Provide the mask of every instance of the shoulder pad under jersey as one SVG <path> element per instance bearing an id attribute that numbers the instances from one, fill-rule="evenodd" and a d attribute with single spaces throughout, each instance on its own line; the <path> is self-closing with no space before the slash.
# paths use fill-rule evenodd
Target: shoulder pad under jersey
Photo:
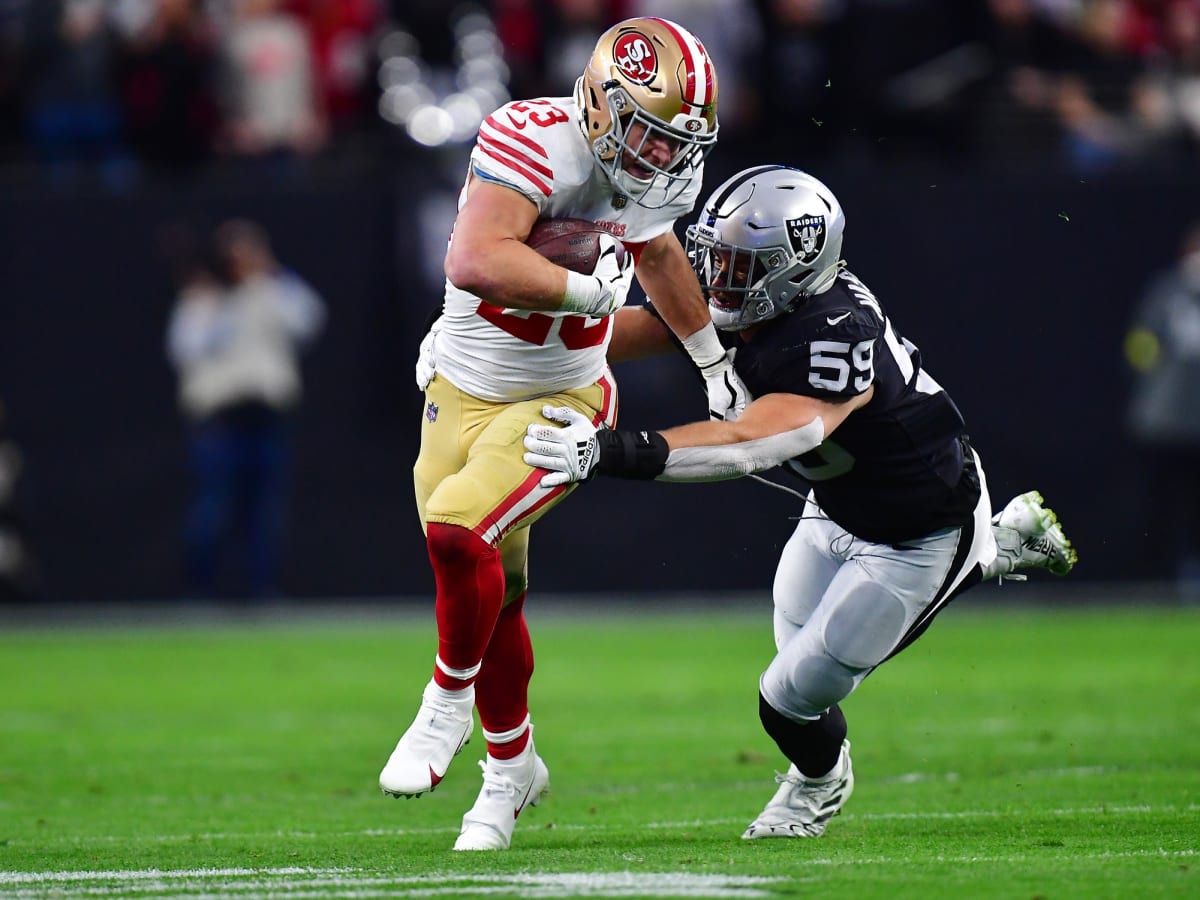
<path id="1" fill-rule="evenodd" d="M 529 198 L 541 211 L 554 192 L 564 186 L 582 184 L 592 175 L 593 159 L 577 123 L 577 110 L 572 98 L 542 98 L 508 103 L 496 110 L 481 123 L 471 157 L 471 167 L 478 176 L 513 188 Z"/>

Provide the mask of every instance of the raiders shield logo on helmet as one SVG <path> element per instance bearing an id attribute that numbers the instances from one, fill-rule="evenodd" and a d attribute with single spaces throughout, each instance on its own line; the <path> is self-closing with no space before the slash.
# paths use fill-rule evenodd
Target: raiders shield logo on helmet
<path id="1" fill-rule="evenodd" d="M 821 215 L 805 215 L 798 218 L 786 220 L 787 232 L 793 250 L 803 264 L 809 264 L 819 256 L 825 245 L 826 236 L 825 217 Z"/>

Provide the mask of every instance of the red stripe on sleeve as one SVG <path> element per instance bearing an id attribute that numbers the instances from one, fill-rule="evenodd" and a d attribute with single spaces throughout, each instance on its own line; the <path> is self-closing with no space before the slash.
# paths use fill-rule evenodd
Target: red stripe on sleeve
<path id="1" fill-rule="evenodd" d="M 494 159 L 510 170 L 528 180 L 541 192 L 546 196 L 550 196 L 552 192 L 550 186 L 540 179 L 536 175 L 510 159 L 503 157 L 481 144 L 477 144 L 479 150 L 486 155 Z"/>
<path id="2" fill-rule="evenodd" d="M 505 143 L 493 140 L 480 131 L 479 138 L 479 144 L 510 157 L 515 162 L 528 168 L 540 174 L 549 180 L 553 181 L 553 173 L 552 169 L 530 158 L 525 154 Z"/>
<path id="3" fill-rule="evenodd" d="M 541 156 L 548 159 L 548 155 L 542 146 L 535 141 L 517 131 L 502 124 L 493 115 L 485 119 L 485 123 L 502 134 L 525 145 L 529 149 Z"/>

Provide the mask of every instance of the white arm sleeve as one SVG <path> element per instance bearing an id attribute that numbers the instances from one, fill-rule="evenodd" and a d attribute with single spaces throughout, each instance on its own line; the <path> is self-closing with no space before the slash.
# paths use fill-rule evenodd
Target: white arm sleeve
<path id="1" fill-rule="evenodd" d="M 734 444 L 682 448 L 670 451 L 664 470 L 655 480 L 674 482 L 697 482 L 726 480 L 769 469 L 815 448 L 824 440 L 823 420 L 818 416 L 811 422 L 797 429 L 763 438 Z"/>

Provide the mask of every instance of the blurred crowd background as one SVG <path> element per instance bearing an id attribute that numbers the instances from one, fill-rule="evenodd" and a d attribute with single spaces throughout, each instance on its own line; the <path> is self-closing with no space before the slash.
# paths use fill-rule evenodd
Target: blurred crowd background
<path id="1" fill-rule="evenodd" d="M 1193 0 L 507 0 L 470 4 L 439 0 L 1 0 L 0 16 L 0 159 L 43 163 L 57 177 L 68 177 L 74 164 L 93 162 L 115 187 L 160 170 L 174 172 L 241 157 L 375 158 L 412 140 L 429 146 L 470 140 L 478 119 L 507 98 L 567 94 L 599 32 L 626 16 L 656 14 L 685 21 L 721 63 L 721 126 L 728 140 L 757 140 L 768 154 L 803 141 L 805 154 L 923 155 L 1012 166 L 1060 166 L 1088 173 L 1135 166 L 1193 167 L 1200 147 L 1200 6 Z"/>
<path id="2" fill-rule="evenodd" d="M 746 165 L 780 161 L 809 169 L 831 185 L 848 211 L 847 256 L 960 401 L 993 479 L 993 500 L 1036 486 L 1060 512 L 1081 551 L 1074 582 L 1161 579 L 1190 597 L 1200 584 L 1200 428 L 1171 426 L 1200 420 L 1200 252 L 1188 229 L 1200 215 L 1200 0 L 187 0 L 0 0 L 0 415 L 0 598 L 97 600 L 203 596 L 419 595 L 430 589 L 409 483 L 420 409 L 410 372 L 423 321 L 440 299 L 441 256 L 477 123 L 507 99 L 568 95 L 600 32 L 625 16 L 660 15 L 683 23 L 705 43 L 719 70 L 721 139 L 708 165 L 710 185 Z M 698 587 L 763 590 L 797 502 L 758 484 L 607 487 L 582 493 L 534 545 L 546 590 L 687 590 Z M 700 398 L 679 361 L 649 361 L 622 371 L 624 421 L 661 426 L 702 413 Z M 271 366 L 242 365 L 215 377 L 229 404 L 221 418 L 197 415 L 183 363 L 246 327 L 280 351 Z M 265 255 L 252 291 L 230 268 L 229 233 L 251 236 Z M 587 561 L 574 549 L 584 520 L 603 523 Z M 757 490 L 756 517 L 710 511 L 737 509 Z M 191 310 L 192 343 L 178 339 L 182 309 Z M 657 515 L 630 522 L 629 510 L 650 503 Z M 249 423 L 260 429 L 244 441 L 228 433 Z M 280 371 L 295 376 L 278 404 Z"/>

